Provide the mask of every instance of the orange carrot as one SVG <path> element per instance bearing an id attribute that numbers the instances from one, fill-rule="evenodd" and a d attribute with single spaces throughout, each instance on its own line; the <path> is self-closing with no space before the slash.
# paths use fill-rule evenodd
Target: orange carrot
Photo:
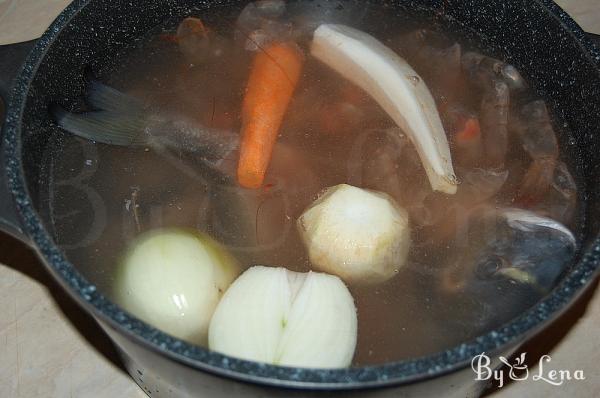
<path id="1" fill-rule="evenodd" d="M 476 117 L 464 116 L 460 116 L 456 123 L 457 131 L 455 135 L 456 153 L 455 159 L 460 166 L 473 167 L 478 165 L 481 163 L 483 154 L 483 147 L 480 124 L 478 119 Z"/>
<path id="2" fill-rule="evenodd" d="M 456 134 L 456 138 L 458 142 L 467 142 L 478 138 L 480 134 L 480 125 L 478 119 L 474 118 L 469 118 L 465 123 L 463 129 Z"/>
<path id="3" fill-rule="evenodd" d="M 240 150 L 240 157 L 237 176 L 240 185 L 247 188 L 258 189 L 263 183 L 264 179 L 284 116 L 300 77 L 304 58 L 303 54 L 295 43 L 274 43 L 256 55 L 248 83 L 242 111 L 242 138 Z"/>

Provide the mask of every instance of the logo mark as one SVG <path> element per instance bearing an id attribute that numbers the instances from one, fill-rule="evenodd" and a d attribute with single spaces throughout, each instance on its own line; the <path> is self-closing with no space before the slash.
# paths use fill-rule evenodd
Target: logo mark
<path id="1" fill-rule="evenodd" d="M 506 357 L 500 356 L 498 358 L 499 362 L 492 366 L 492 359 L 484 352 L 472 358 L 471 366 L 476 376 L 475 381 L 486 381 L 493 380 L 497 381 L 499 389 L 505 385 L 505 374 L 508 370 L 508 379 L 515 381 L 522 381 L 530 379 L 536 382 L 544 382 L 556 386 L 560 386 L 570 380 L 581 381 L 586 380 L 583 370 L 548 370 L 547 366 L 551 361 L 551 357 L 547 355 L 542 356 L 538 363 L 537 372 L 530 372 L 529 366 L 526 362 L 526 353 L 522 353 L 513 360 L 512 364 Z M 506 369 L 501 369 L 500 364 L 504 365 Z"/>

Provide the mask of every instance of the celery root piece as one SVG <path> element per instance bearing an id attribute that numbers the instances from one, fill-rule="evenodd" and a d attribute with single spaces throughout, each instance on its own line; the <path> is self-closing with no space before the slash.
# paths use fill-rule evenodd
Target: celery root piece
<path id="1" fill-rule="evenodd" d="M 338 276 L 347 282 L 358 284 L 368 284 L 381 283 L 394 277 L 406 262 L 410 246 L 410 231 L 408 213 L 399 206 L 386 194 L 362 189 L 348 185 L 340 185 L 330 188 L 311 206 L 302 215 L 298 220 L 298 229 L 308 252 L 311 263 L 315 268 Z"/>

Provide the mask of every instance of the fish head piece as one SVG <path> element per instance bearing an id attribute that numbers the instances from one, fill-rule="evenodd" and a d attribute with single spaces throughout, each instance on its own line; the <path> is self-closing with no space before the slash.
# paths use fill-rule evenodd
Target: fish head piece
<path id="1" fill-rule="evenodd" d="M 479 333 L 501 325 L 530 308 L 554 288 L 575 257 L 577 246 L 576 239 L 567 228 L 553 220 L 525 210 L 487 208 L 471 215 L 464 227 L 467 240 L 454 242 L 460 246 L 461 250 L 453 250 L 453 255 L 447 255 L 436 275 L 436 291 L 455 307 L 463 309 L 464 319 L 458 320 L 449 315 L 448 322 L 457 322 L 458 327 L 468 326 Z"/>
<path id="2" fill-rule="evenodd" d="M 495 228 L 487 228 L 482 235 L 484 244 L 479 247 L 474 257 L 475 262 L 472 266 L 473 273 L 472 277 L 480 281 L 492 281 L 507 280 L 513 283 L 529 285 L 539 291 L 544 293 L 550 291 L 573 260 L 577 247 L 576 237 L 565 226 L 551 219 L 541 216 L 529 211 L 518 209 L 500 209 L 487 217 L 493 217 Z"/>

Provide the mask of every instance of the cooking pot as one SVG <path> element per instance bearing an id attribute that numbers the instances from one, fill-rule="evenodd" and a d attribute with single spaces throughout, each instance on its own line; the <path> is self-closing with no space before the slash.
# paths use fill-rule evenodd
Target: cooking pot
<path id="1" fill-rule="evenodd" d="M 61 220 L 53 219 L 49 196 L 54 188 L 48 172 L 48 164 L 53 158 L 65 155 L 52 139 L 48 105 L 59 99 L 81 97 L 86 67 L 103 68 L 131 43 L 157 27 L 190 15 L 201 15 L 222 6 L 242 7 L 244 2 L 221 0 L 165 0 L 153 2 L 138 0 L 75 0 L 57 19 L 38 41 L 0 47 L 0 87 L 6 110 L 0 155 L 0 222 L 2 229 L 35 248 L 47 269 L 84 309 L 93 315 L 118 348 L 126 367 L 134 380 L 152 397 L 189 396 L 231 397 L 236 396 L 394 396 L 477 396 L 486 385 L 475 380 L 470 364 L 473 357 L 483 352 L 494 358 L 501 354 L 508 355 L 559 315 L 589 286 L 597 274 L 600 262 L 600 102 L 600 51 L 592 44 L 599 39 L 586 34 L 555 4 L 548 0 L 385 0 L 390 20 L 407 14 L 436 23 L 516 66 L 551 107 L 556 118 L 567 126 L 560 138 L 563 150 L 577 176 L 580 190 L 580 251 L 558 286 L 541 301 L 517 318 L 475 339 L 430 356 L 374 366 L 334 370 L 319 370 L 279 367 L 231 358 L 174 338 L 137 319 L 112 302 L 71 263 L 56 243 L 55 229 Z M 365 4 L 350 0 L 340 2 L 342 6 Z"/>

